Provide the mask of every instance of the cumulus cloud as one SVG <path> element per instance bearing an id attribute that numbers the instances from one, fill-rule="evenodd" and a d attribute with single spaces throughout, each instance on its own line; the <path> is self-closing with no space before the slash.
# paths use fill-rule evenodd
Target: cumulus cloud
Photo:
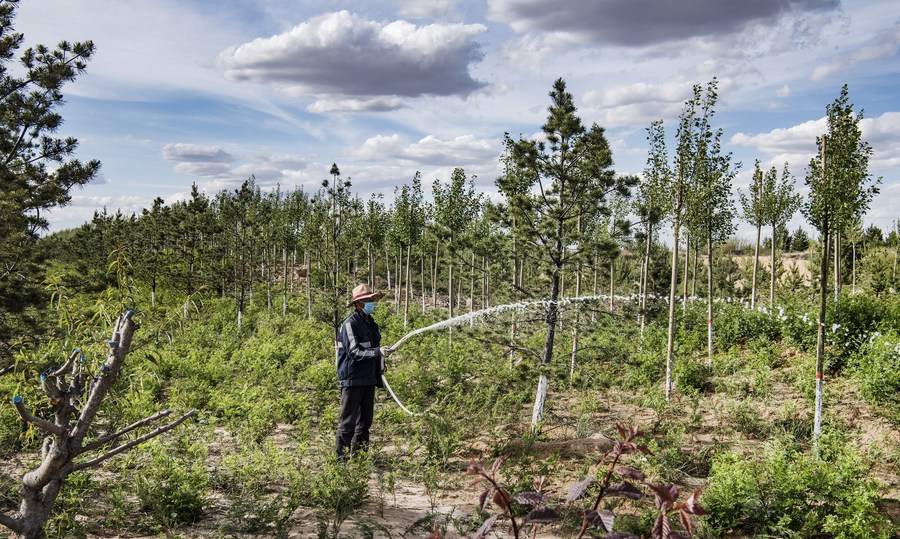
<path id="1" fill-rule="evenodd" d="M 638 46 L 704 36 L 724 35 L 738 31 L 751 24 L 774 23 L 786 14 L 833 10 L 839 7 L 839 0 L 759 0 L 751 2 L 725 2 L 718 0 L 687 0 L 676 2 L 660 2 L 656 0 L 608 0 L 601 2 L 584 2 L 580 0 L 558 0 L 554 3 L 535 0 L 488 0 L 488 18 L 507 23 L 517 32 L 542 32 L 571 34 L 593 44 L 631 46 Z"/>
<path id="2" fill-rule="evenodd" d="M 752 147 L 761 152 L 769 154 L 784 153 L 809 153 L 814 154 L 816 150 L 815 139 L 827 130 L 826 118 L 821 118 L 786 128 L 778 128 L 766 133 L 751 135 L 740 132 L 731 137 L 730 144 Z"/>
<path id="3" fill-rule="evenodd" d="M 482 60 L 482 53 L 474 38 L 487 29 L 482 24 L 434 24 L 418 26 L 402 20 L 386 23 L 371 21 L 346 11 L 341 11 L 312 18 L 283 33 L 267 38 L 259 38 L 245 44 L 225 50 L 218 56 L 218 63 L 227 78 L 231 80 L 260 82 L 273 85 L 290 95 L 338 96 L 356 98 L 370 98 L 382 96 L 414 97 L 427 96 L 466 96 L 486 84 L 473 79 L 469 73 L 469 64 Z"/>
<path id="4" fill-rule="evenodd" d="M 413 144 L 406 144 L 398 134 L 378 135 L 367 139 L 363 145 L 353 153 L 356 158 L 370 160 L 399 159 L 432 166 L 461 166 L 471 164 L 481 164 L 495 160 L 501 152 L 495 141 L 478 139 L 471 135 L 462 135 L 449 140 L 443 140 L 431 135 L 425 137 Z"/>
<path id="5" fill-rule="evenodd" d="M 894 57 L 900 49 L 900 23 L 890 28 L 884 29 L 877 34 L 865 45 L 826 64 L 818 66 L 814 69 L 811 75 L 811 80 L 821 80 L 846 71 L 854 67 L 859 63 Z"/>
<path id="6" fill-rule="evenodd" d="M 606 127 L 645 127 L 652 121 L 662 118 L 676 118 L 680 113 L 686 100 L 693 96 L 693 87 L 697 80 L 709 80 L 715 75 L 707 72 L 712 66 L 702 65 L 693 67 L 688 74 L 690 78 L 680 77 L 658 84 L 654 84 L 641 82 L 610 87 L 603 91 L 592 90 L 585 93 L 582 104 L 586 111 L 597 110 L 598 114 L 597 122 Z M 735 79 L 725 77 L 718 80 L 719 95 L 726 94 L 736 87 Z"/>

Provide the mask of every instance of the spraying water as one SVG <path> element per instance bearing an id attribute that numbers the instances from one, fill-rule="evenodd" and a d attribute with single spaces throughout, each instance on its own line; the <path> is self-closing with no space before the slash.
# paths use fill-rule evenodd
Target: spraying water
<path id="1" fill-rule="evenodd" d="M 506 311 L 516 310 L 521 312 L 527 309 L 538 306 L 543 307 L 549 307 L 554 303 L 559 307 L 565 306 L 577 302 L 605 300 L 631 300 L 634 296 L 619 296 L 598 295 L 594 296 L 583 296 L 559 299 L 554 302 L 549 300 L 541 300 L 500 305 L 481 310 L 468 313 L 444 320 L 428 326 L 411 331 L 405 335 L 389 348 L 396 349 L 403 343 L 410 338 L 421 333 L 467 323 L 472 323 L 476 320 Z"/>
<path id="2" fill-rule="evenodd" d="M 410 332 L 405 335 L 390 347 L 395 350 L 408 339 L 414 336 L 425 332 L 467 323 L 473 324 L 475 320 L 480 319 L 503 312 L 515 310 L 521 312 L 532 307 L 548 307 L 555 303 L 557 307 L 565 306 L 577 302 L 614 300 L 623 301 L 635 300 L 635 296 L 619 296 L 599 295 L 597 296 L 583 296 L 559 299 L 554 302 L 550 300 L 542 300 L 501 305 L 460 315 Z M 421 416 L 422 414 L 413 412 L 403 405 L 390 386 L 386 378 L 382 375 L 382 381 L 392 398 L 403 411 L 412 416 Z"/>

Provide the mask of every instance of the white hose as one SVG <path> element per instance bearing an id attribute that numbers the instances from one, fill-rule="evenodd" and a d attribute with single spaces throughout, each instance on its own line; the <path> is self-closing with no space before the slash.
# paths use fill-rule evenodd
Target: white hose
<path id="1" fill-rule="evenodd" d="M 402 403 L 395 394 L 388 383 L 386 377 L 382 374 L 381 379 L 385 387 L 393 399 L 401 409 L 411 416 L 419 416 L 422 414 L 412 412 L 407 408 Z"/>

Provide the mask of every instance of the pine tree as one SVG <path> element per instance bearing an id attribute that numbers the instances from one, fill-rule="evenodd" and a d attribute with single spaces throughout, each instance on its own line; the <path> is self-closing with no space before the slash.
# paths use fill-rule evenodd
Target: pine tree
<path id="1" fill-rule="evenodd" d="M 54 49 L 41 45 L 26 49 L 20 57 L 18 67 L 9 65 L 24 41 L 24 35 L 16 32 L 13 27 L 17 2 L 0 2 L 0 370 L 9 362 L 14 340 L 33 334 L 37 319 L 30 309 L 45 300 L 39 285 L 42 281 L 40 264 L 41 254 L 35 247 L 39 232 L 48 229 L 47 210 L 67 204 L 71 200 L 70 189 L 87 183 L 98 174 L 100 161 L 81 162 L 73 157 L 78 145 L 76 138 L 55 138 L 63 120 L 57 110 L 63 102 L 62 88 L 84 73 L 95 48 L 91 41 L 72 43 L 61 41 Z"/>

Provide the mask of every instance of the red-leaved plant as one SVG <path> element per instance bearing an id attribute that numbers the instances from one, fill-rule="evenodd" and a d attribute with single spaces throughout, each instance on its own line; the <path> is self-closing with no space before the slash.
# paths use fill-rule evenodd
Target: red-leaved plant
<path id="1" fill-rule="evenodd" d="M 472 539 L 483 539 L 504 513 L 509 520 L 509 531 L 514 538 L 518 539 L 526 528 L 530 528 L 531 536 L 535 536 L 539 526 L 559 522 L 564 514 L 575 512 L 581 516 L 582 523 L 578 538 L 584 537 L 586 533 L 605 533 L 601 537 L 608 539 L 639 539 L 634 534 L 613 531 L 615 516 L 612 511 L 600 507 L 601 500 L 609 496 L 638 500 L 644 497 L 646 491 L 654 493 L 657 515 L 651 530 L 644 537 L 652 539 L 677 539 L 687 537 L 674 529 L 671 518 L 676 512 L 683 532 L 690 536 L 694 530 L 691 516 L 706 514 L 698 500 L 702 489 L 695 490 L 685 501 L 678 501 L 679 491 L 678 486 L 648 483 L 643 472 L 632 466 L 619 465 L 623 456 L 632 453 L 651 454 L 650 449 L 634 441 L 644 434 L 636 427 L 629 428 L 617 423 L 620 438 L 596 464 L 607 468 L 601 480 L 591 476 L 574 484 L 563 499 L 553 498 L 545 489 L 547 481 L 545 476 L 536 477 L 533 482 L 534 490 L 513 495 L 501 486 L 497 475 L 507 456 L 499 456 L 488 469 L 474 460 L 469 466 L 465 475 L 475 476 L 470 485 L 486 485 L 479 498 L 479 507 L 485 512 L 491 503 L 501 510 L 486 519 Z M 512 502 L 532 507 L 530 511 L 518 520 L 511 506 Z M 593 488 L 596 494 L 591 505 L 586 508 L 578 504 Z M 433 535 L 431 539 L 439 539 L 440 535 Z"/>

